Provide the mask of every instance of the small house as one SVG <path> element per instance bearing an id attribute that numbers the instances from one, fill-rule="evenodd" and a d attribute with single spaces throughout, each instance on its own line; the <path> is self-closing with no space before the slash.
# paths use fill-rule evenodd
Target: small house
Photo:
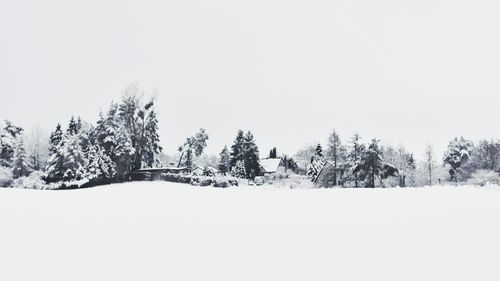
<path id="1" fill-rule="evenodd" d="M 277 173 L 278 171 L 283 172 L 285 172 L 285 164 L 283 159 L 279 158 L 267 158 L 263 159 L 260 159 L 261 173 L 264 175 L 269 175 Z"/>

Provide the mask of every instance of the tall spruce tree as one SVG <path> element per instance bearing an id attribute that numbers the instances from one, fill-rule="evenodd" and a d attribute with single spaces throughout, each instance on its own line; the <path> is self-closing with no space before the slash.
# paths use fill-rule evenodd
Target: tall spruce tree
<path id="1" fill-rule="evenodd" d="M 383 154 L 379 144 L 379 140 L 373 139 L 369 146 L 364 152 L 361 157 L 358 165 L 354 168 L 354 172 L 359 174 L 361 179 L 365 181 L 367 187 L 374 188 L 376 179 L 383 176 L 384 171 Z"/>
<path id="2" fill-rule="evenodd" d="M 255 142 L 254 136 L 249 130 L 245 135 L 243 141 L 243 156 L 245 167 L 247 173 L 247 177 L 252 178 L 260 174 L 259 150 Z"/>
<path id="3" fill-rule="evenodd" d="M 220 174 L 225 175 L 230 171 L 230 160 L 231 160 L 229 151 L 227 147 L 228 146 L 225 146 L 219 155 L 220 157 L 218 166 L 218 170 Z"/>
<path id="4" fill-rule="evenodd" d="M 349 177 L 354 183 L 354 187 L 359 187 L 360 175 L 360 171 L 354 172 L 354 168 L 360 163 L 361 159 L 362 156 L 365 150 L 365 145 L 361 143 L 361 138 L 358 133 L 355 133 L 351 140 L 350 150 L 349 151 L 347 157 L 347 161 L 349 169 Z"/>
<path id="5" fill-rule="evenodd" d="M 81 123 L 79 125 L 77 120 L 75 120 L 74 116 L 72 116 L 68 125 L 67 132 L 70 135 L 74 135 L 78 134 L 79 130 L 80 126 L 81 128 Z M 81 122 L 81 120 L 79 121 Z"/>
<path id="6" fill-rule="evenodd" d="M 238 161 L 243 160 L 243 151 L 244 137 L 244 133 L 242 130 L 238 130 L 237 135 L 232 146 L 231 145 L 231 150 L 230 154 L 231 158 L 230 162 L 231 168 L 235 166 Z"/>
<path id="7" fill-rule="evenodd" d="M 32 169 L 30 161 L 25 149 L 23 140 L 24 139 L 20 138 L 15 150 L 13 165 L 13 177 L 16 178 L 27 176 L 32 172 Z"/>
<path id="8" fill-rule="evenodd" d="M 63 135 L 62 129 L 60 124 L 57 124 L 55 131 L 52 132 L 50 136 L 49 143 L 49 150 L 51 154 L 56 153 L 59 145 L 62 142 L 64 133 Z"/>

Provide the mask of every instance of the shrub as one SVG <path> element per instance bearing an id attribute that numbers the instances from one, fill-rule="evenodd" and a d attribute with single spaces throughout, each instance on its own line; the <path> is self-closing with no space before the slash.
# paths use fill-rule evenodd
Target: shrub
<path id="1" fill-rule="evenodd" d="M 41 171 L 36 171 L 25 177 L 21 177 L 13 181 L 11 187 L 15 188 L 36 189 L 49 189 L 49 185 L 47 185 L 43 179 L 44 175 Z"/>
<path id="2" fill-rule="evenodd" d="M 12 184 L 13 180 L 13 178 L 12 169 L 0 166 L 0 187 L 8 187 Z"/>
<path id="3" fill-rule="evenodd" d="M 489 170 L 479 170 L 475 172 L 474 172 L 468 182 L 470 184 L 482 186 L 493 184 L 500 185 L 500 175 L 497 173 L 493 171 Z"/>

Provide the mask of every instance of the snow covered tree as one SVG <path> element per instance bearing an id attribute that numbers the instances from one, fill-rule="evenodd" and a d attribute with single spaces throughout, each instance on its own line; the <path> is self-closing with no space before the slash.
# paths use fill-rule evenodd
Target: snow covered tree
<path id="1" fill-rule="evenodd" d="M 243 160 L 243 151 L 244 137 L 244 133 L 242 130 L 238 130 L 238 132 L 233 144 L 231 147 L 231 151 L 230 154 L 231 158 L 230 163 L 231 167 L 235 167 L 236 163 L 241 160 Z"/>
<path id="2" fill-rule="evenodd" d="M 48 135 L 45 130 L 42 130 L 38 125 L 31 130 L 30 134 L 26 136 L 26 150 L 29 156 L 32 168 L 35 170 L 42 170 L 45 166 L 48 158 L 49 148 L 49 142 Z"/>
<path id="3" fill-rule="evenodd" d="M 64 133 L 63 135 L 62 129 L 60 124 L 57 124 L 55 131 L 51 133 L 49 141 L 49 150 L 51 154 L 56 153 L 59 145 L 62 142 Z"/>
<path id="4" fill-rule="evenodd" d="M 193 156 L 198 157 L 203 153 L 203 151 L 207 145 L 207 140 L 208 142 L 209 137 L 205 129 L 201 128 L 195 135 L 187 138 L 183 145 L 179 147 L 179 151 L 181 154 L 178 163 L 178 168 L 182 165 L 191 169 L 193 165 Z"/>
<path id="5" fill-rule="evenodd" d="M 398 152 L 398 163 L 394 166 L 398 169 L 399 183 L 399 187 L 407 187 L 407 180 L 410 179 L 412 185 L 414 185 L 415 179 L 416 163 L 412 153 L 407 153 L 405 149 L 401 147 Z"/>
<path id="6" fill-rule="evenodd" d="M 24 130 L 20 127 L 13 125 L 13 123 L 8 120 L 5 120 L 5 126 L 0 132 L 0 166 L 8 167 L 12 167 L 15 150 L 18 136 L 20 136 L 23 131 Z"/>
<path id="7" fill-rule="evenodd" d="M 365 181 L 367 187 L 373 188 L 376 186 L 375 182 L 377 178 L 382 179 L 392 175 L 397 175 L 397 169 L 396 169 L 390 165 L 384 163 L 383 157 L 383 153 L 381 149 L 379 144 L 379 140 L 375 139 L 374 138 L 366 150 L 365 150 L 360 159 L 359 164 L 354 167 L 353 172 L 359 174 L 361 180 Z"/>
<path id="8" fill-rule="evenodd" d="M 347 161 L 349 169 L 349 179 L 353 181 L 355 187 L 359 187 L 359 183 L 360 179 L 359 171 L 355 173 L 353 168 L 357 166 L 360 162 L 361 161 L 361 157 L 363 154 L 365 150 L 365 145 L 361 143 L 359 134 L 355 133 L 351 140 L 350 150 L 348 152 L 347 157 Z"/>
<path id="9" fill-rule="evenodd" d="M 444 156 L 443 163 L 449 166 L 450 179 L 457 182 L 460 180 L 465 180 L 467 176 L 463 172 L 463 167 L 470 159 L 473 147 L 473 143 L 461 137 L 460 138 L 456 138 L 450 142 Z"/>
<path id="10" fill-rule="evenodd" d="M 499 167 L 500 161 L 500 143 L 498 143 L 493 140 L 488 141 L 486 140 L 481 140 L 478 145 L 478 146 L 473 149 L 471 157 L 471 163 L 475 171 L 476 170 L 488 170 L 497 171 Z"/>
<path id="11" fill-rule="evenodd" d="M 89 151 L 85 160 L 85 172 L 84 177 L 92 182 L 100 184 L 104 183 L 108 183 L 114 178 L 115 174 L 115 165 L 109 156 L 105 154 L 105 151 L 97 145 L 92 145 L 89 147 Z"/>
<path id="12" fill-rule="evenodd" d="M 342 144 L 340 137 L 334 129 L 331 135 L 330 135 L 328 139 L 327 154 L 327 158 L 331 161 L 334 168 L 336 170 L 341 167 L 344 167 L 346 158 L 346 150 L 344 146 Z M 333 173 L 333 181 L 334 183 L 338 183 L 337 177 L 337 173 Z"/>
<path id="13" fill-rule="evenodd" d="M 219 155 L 220 155 L 220 158 L 218 166 L 218 170 L 220 174 L 225 175 L 230 171 L 230 160 L 231 160 L 229 151 L 227 147 L 228 146 L 225 146 Z"/>
<path id="14" fill-rule="evenodd" d="M 135 150 L 132 144 L 132 139 L 121 118 L 118 104 L 112 103 L 106 115 L 101 114 L 94 131 L 96 142 L 110 159 L 115 163 L 116 175 L 117 179 L 123 179 L 127 172 L 131 171 L 131 165 L 132 159 L 135 154 Z"/>
<path id="15" fill-rule="evenodd" d="M 436 165 L 434 158 L 435 158 L 434 154 L 434 150 L 433 146 L 430 144 L 426 147 L 425 154 L 425 167 L 427 172 L 428 180 L 428 182 L 427 180 L 429 186 L 432 186 L 433 182 L 433 176 Z"/>
<path id="16" fill-rule="evenodd" d="M 47 176 L 46 180 L 49 182 L 55 182 L 63 180 L 67 181 L 74 180 L 78 180 L 82 178 L 84 174 L 85 156 L 81 148 L 78 135 L 65 135 L 62 141 L 59 145 L 57 151 L 50 156 L 47 167 Z"/>
<path id="17" fill-rule="evenodd" d="M 133 84 L 126 88 L 121 102 L 119 106 L 119 114 L 125 128 L 130 136 L 132 146 L 134 149 L 134 154 L 131 160 L 131 170 L 137 170 L 142 168 L 143 164 L 147 166 L 152 166 L 154 162 L 154 155 L 160 153 L 163 148 L 159 145 L 158 126 L 158 122 L 155 110 L 154 109 L 154 100 L 144 103 L 141 97 L 140 91 L 137 85 Z"/>
<path id="18" fill-rule="evenodd" d="M 78 134 L 79 130 L 79 129 L 81 126 L 81 121 L 79 118 L 80 122 L 80 125 L 77 120 L 75 120 L 74 116 L 72 116 L 69 123 L 67 130 L 67 134 L 71 135 L 75 135 Z"/>
<path id="19" fill-rule="evenodd" d="M 296 172 L 298 168 L 298 165 L 294 158 L 292 157 L 285 156 L 284 158 L 285 164 L 287 168 L 287 169 L 291 169 L 294 172 Z"/>
<path id="20" fill-rule="evenodd" d="M 318 144 L 316 147 L 315 151 L 315 155 L 320 158 L 321 158 L 325 155 L 323 155 L 323 150 L 321 144 Z"/>
<path id="21" fill-rule="evenodd" d="M 245 167 L 244 161 L 243 160 L 239 160 L 235 163 L 237 164 L 232 168 L 231 173 L 232 176 L 234 177 L 241 178 L 245 178 L 247 177 L 247 173 Z"/>
<path id="22" fill-rule="evenodd" d="M 243 141 L 243 158 L 245 166 L 245 169 L 247 173 L 247 177 L 252 178 L 260 174 L 260 165 L 259 161 L 260 159 L 259 154 L 259 150 L 255 142 L 254 136 L 249 130 L 245 135 Z"/>
<path id="23" fill-rule="evenodd" d="M 27 176 L 32 172 L 32 168 L 30 164 L 29 158 L 24 146 L 23 138 L 19 138 L 15 151 L 13 165 L 13 175 L 14 179 Z"/>

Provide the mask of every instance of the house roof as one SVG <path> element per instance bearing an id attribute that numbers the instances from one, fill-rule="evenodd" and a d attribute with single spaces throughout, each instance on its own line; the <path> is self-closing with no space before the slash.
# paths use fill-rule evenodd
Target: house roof
<path id="1" fill-rule="evenodd" d="M 280 158 L 269 158 L 267 159 L 260 159 L 260 164 L 263 170 L 268 173 L 273 173 L 277 172 L 278 168 L 280 165 L 282 159 Z"/>

